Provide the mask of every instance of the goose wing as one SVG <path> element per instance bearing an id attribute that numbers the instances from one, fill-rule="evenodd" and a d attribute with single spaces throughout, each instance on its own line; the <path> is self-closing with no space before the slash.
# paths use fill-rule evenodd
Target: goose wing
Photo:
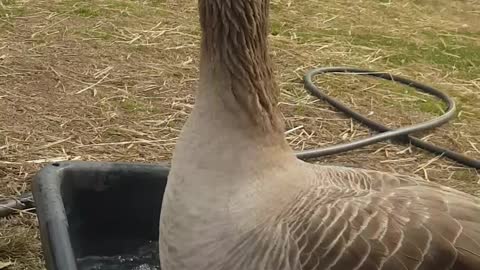
<path id="1" fill-rule="evenodd" d="M 361 270 L 374 270 L 378 269 L 395 270 L 441 270 L 445 269 L 466 270 L 480 269 L 480 200 L 472 196 L 442 186 L 408 177 L 376 172 L 347 169 L 341 172 L 332 170 L 328 173 L 322 175 L 324 181 L 331 183 L 325 186 L 316 185 L 304 189 L 288 209 L 284 211 L 278 221 L 284 224 L 285 228 L 277 231 L 287 234 L 289 239 L 289 258 L 291 265 L 297 265 L 303 270 Z"/>

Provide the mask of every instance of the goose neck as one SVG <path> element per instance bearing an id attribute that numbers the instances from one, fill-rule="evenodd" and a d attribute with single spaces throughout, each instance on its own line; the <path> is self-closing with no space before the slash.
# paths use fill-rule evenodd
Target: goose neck
<path id="1" fill-rule="evenodd" d="M 283 131 L 283 123 L 277 108 L 278 88 L 275 82 L 270 58 L 268 54 L 268 20 L 269 0 L 199 0 L 200 21 L 202 32 L 200 74 L 200 89 L 197 99 L 208 99 L 208 106 L 212 106 L 214 101 L 226 113 L 234 114 L 238 121 L 243 121 L 253 128 L 269 133 L 278 133 Z"/>

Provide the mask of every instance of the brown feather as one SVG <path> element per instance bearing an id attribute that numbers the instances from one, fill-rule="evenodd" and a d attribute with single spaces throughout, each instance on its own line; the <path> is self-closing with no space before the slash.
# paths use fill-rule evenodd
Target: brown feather
<path id="1" fill-rule="evenodd" d="M 200 79 L 195 106 L 177 142 L 162 207 L 160 223 L 160 255 L 163 270 L 426 270 L 480 270 L 480 200 L 465 193 L 414 177 L 368 170 L 341 167 L 312 165 L 299 161 L 285 140 L 282 121 L 277 107 L 278 93 L 268 52 L 268 0 L 199 0 L 200 22 L 202 31 Z"/>

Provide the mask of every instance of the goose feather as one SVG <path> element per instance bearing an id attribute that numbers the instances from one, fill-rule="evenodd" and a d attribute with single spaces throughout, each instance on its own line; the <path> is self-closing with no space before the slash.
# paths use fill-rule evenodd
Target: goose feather
<path id="1" fill-rule="evenodd" d="M 267 36 L 268 0 L 199 0 L 200 22 L 202 29 L 202 38 L 199 85 L 193 110 L 183 128 L 175 149 L 160 218 L 160 259 L 163 270 L 463 270 L 480 270 L 480 198 L 416 177 L 349 167 L 314 165 L 298 160 L 285 140 L 283 125 L 276 103 L 278 93 L 267 49 Z"/>

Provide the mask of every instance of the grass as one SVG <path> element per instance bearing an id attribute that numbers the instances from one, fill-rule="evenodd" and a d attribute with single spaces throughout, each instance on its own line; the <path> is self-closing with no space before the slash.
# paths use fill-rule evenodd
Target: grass
<path id="1" fill-rule="evenodd" d="M 3 21 L 4 23 L 9 21 L 10 19 L 15 17 L 24 14 L 25 10 L 24 6 L 20 4 L 15 0 L 4 0 L 0 1 L 0 16 L 1 22 Z"/>
<path id="2" fill-rule="evenodd" d="M 61 1 L 0 0 L 0 197 L 14 196 L 29 190 L 32 177 L 48 160 L 63 160 L 74 159 L 104 161 L 160 162 L 169 160 L 180 129 L 192 107 L 198 75 L 198 55 L 200 36 L 196 3 L 184 0 L 172 1 L 111 0 L 93 1 L 65 0 Z M 480 33 L 480 3 L 474 0 L 453 1 L 441 0 L 357 1 L 271 0 L 272 18 L 270 41 L 277 79 L 282 91 L 280 106 L 290 132 L 286 137 L 295 150 L 327 146 L 368 136 L 370 131 L 305 93 L 301 79 L 306 70 L 319 66 L 352 66 L 390 72 L 435 86 L 451 95 L 459 105 L 458 117 L 450 123 L 429 133 L 417 134 L 424 139 L 476 158 L 480 158 Z M 438 116 L 445 108 L 435 99 L 389 82 L 347 75 L 327 75 L 316 78 L 316 83 L 329 93 L 361 112 L 392 127 L 408 125 Z M 348 153 L 315 161 L 320 163 L 329 162 L 382 170 L 413 174 L 480 196 L 479 175 L 477 171 L 463 167 L 451 161 L 408 146 L 382 143 Z M 22 213 L 0 221 L 0 263 L 11 262 L 7 270 L 30 269 L 43 269 L 36 218 Z"/>

